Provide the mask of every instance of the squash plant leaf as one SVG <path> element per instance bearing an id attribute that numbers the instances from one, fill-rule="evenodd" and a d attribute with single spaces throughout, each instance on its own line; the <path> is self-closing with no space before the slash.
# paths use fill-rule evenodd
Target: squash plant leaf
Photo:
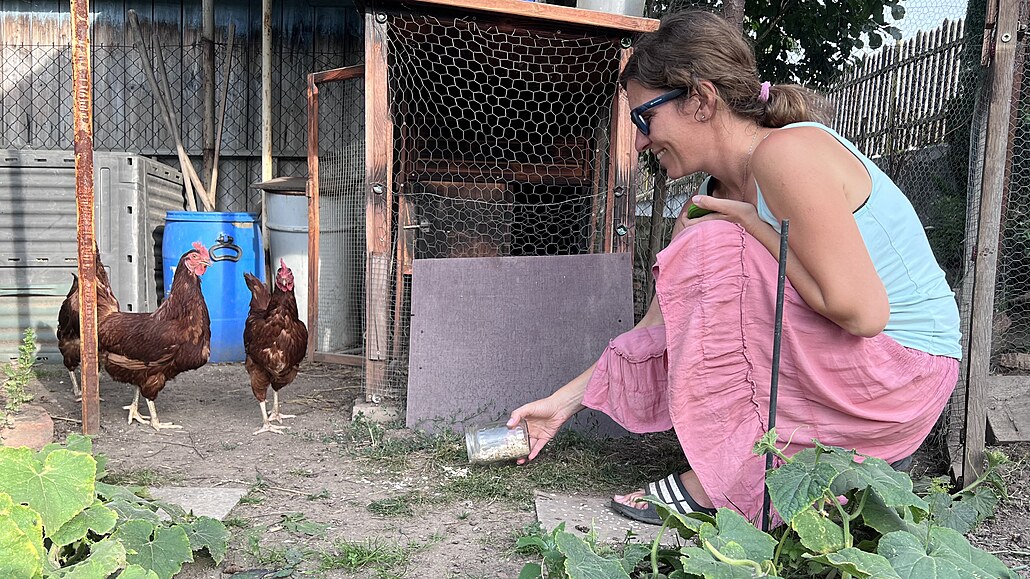
<path id="1" fill-rule="evenodd" d="M 64 579 L 103 579 L 109 576 L 119 569 L 126 566 L 126 550 L 122 543 L 109 537 L 91 545 L 89 557 L 71 566 L 61 568 L 49 574 L 47 578 Z"/>
<path id="2" fill-rule="evenodd" d="M 772 504 L 785 522 L 790 523 L 799 513 L 808 508 L 817 500 L 823 497 L 838 472 L 833 465 L 823 461 L 816 462 L 803 460 L 809 456 L 814 457 L 815 450 L 807 449 L 798 453 L 792 461 L 768 472 L 766 478 Z"/>
<path id="3" fill-rule="evenodd" d="M 128 502 L 123 499 L 116 499 L 107 503 L 106 506 L 113 510 L 118 514 L 118 518 L 125 521 L 136 520 L 143 520 L 156 525 L 160 523 L 160 517 L 154 512 L 141 503 L 132 503 Z"/>
<path id="4" fill-rule="evenodd" d="M 715 523 L 715 518 L 710 515 L 702 513 L 695 513 L 683 514 L 669 507 L 669 506 L 652 495 L 647 495 L 643 500 L 654 505 L 659 516 L 684 539 L 690 539 L 697 534 L 702 524 L 706 522 L 711 523 Z"/>
<path id="5" fill-rule="evenodd" d="M 56 545 L 63 546 L 85 538 L 88 532 L 92 531 L 98 535 L 106 535 L 113 529 L 117 521 L 118 516 L 116 512 L 108 508 L 96 500 L 91 506 L 76 514 L 71 520 L 66 523 L 56 532 L 48 536 Z"/>
<path id="6" fill-rule="evenodd" d="M 706 542 L 722 554 L 733 559 L 751 560 L 759 563 L 772 559 L 776 541 L 769 535 L 761 531 L 740 514 L 729 509 L 719 508 L 716 515 L 716 525 L 704 523 L 699 532 L 700 541 Z"/>
<path id="7" fill-rule="evenodd" d="M 625 571 L 619 561 L 604 558 L 594 552 L 588 544 L 581 538 L 568 532 L 561 532 L 555 536 L 558 549 L 566 556 L 565 567 L 570 579 L 611 579 L 622 578 L 629 579 L 630 575 Z"/>
<path id="8" fill-rule="evenodd" d="M 774 578 L 777 576 L 761 574 L 756 567 L 735 565 L 717 560 L 711 553 L 704 549 L 698 547 L 688 546 L 680 549 L 681 555 L 682 571 L 693 576 L 703 577 L 707 579 L 750 579 L 756 577 Z"/>
<path id="9" fill-rule="evenodd" d="M 45 557 L 42 535 L 42 522 L 38 514 L 31 509 L 14 503 L 9 495 L 0 491 L 0 577 L 16 577 L 39 578 L 42 573 L 42 561 Z"/>
<path id="10" fill-rule="evenodd" d="M 888 560 L 882 556 L 874 553 L 870 553 L 854 547 L 848 547 L 835 552 L 812 557 L 811 560 L 830 566 L 859 579 L 869 578 L 882 579 L 900 579 L 899 575 L 895 572 Z"/>
<path id="11" fill-rule="evenodd" d="M 876 552 L 885 557 L 902 579 L 944 579 L 972 577 L 993 577 L 1007 579 L 1017 579 L 1015 573 L 1007 569 L 1001 561 L 987 552 L 974 549 L 962 535 L 952 529 L 939 527 L 930 529 L 929 548 L 925 547 L 916 535 L 900 531 L 890 533 L 881 538 Z"/>
<path id="12" fill-rule="evenodd" d="M 34 458 L 32 450 L 25 447 L 17 448 L 0 448 L 0 491 L 7 492 L 15 503 L 25 503 L 40 514 L 44 527 L 48 533 L 55 531 L 95 500 L 94 480 L 96 469 L 96 462 L 93 457 L 87 454 L 60 449 L 55 450 L 47 455 L 42 463 Z"/>
<path id="13" fill-rule="evenodd" d="M 864 524 L 875 530 L 882 535 L 895 531 L 903 531 L 911 529 L 909 523 L 900 516 L 898 510 L 887 506 L 883 502 L 875 493 L 867 497 L 866 502 L 861 513 L 861 518 Z"/>
<path id="14" fill-rule="evenodd" d="M 959 499 L 955 502 L 975 508 L 977 515 L 975 525 L 994 515 L 996 507 L 999 501 L 999 496 L 994 488 L 981 486 L 973 492 L 967 491 L 962 491 L 959 495 Z"/>
<path id="15" fill-rule="evenodd" d="M 542 566 L 538 563 L 527 563 L 521 570 L 517 579 L 541 579 L 543 576 Z"/>
<path id="16" fill-rule="evenodd" d="M 226 555 L 230 534 L 223 523 L 213 518 L 206 516 L 201 516 L 194 522 L 182 525 L 187 535 L 192 551 L 198 551 L 206 549 L 216 564 L 220 564 Z"/>
<path id="17" fill-rule="evenodd" d="M 845 547 L 844 534 L 843 528 L 824 514 L 813 508 L 802 510 L 792 521 L 791 526 L 797 533 L 802 544 L 812 552 L 821 554 L 835 552 Z"/>
<path id="18" fill-rule="evenodd" d="M 192 552 L 186 532 L 180 527 L 157 527 L 148 521 L 140 520 L 130 520 L 118 527 L 111 538 L 122 540 L 130 553 L 127 558 L 128 562 L 155 571 L 160 579 L 170 579 L 181 570 L 183 563 L 193 561 Z"/>
<path id="19" fill-rule="evenodd" d="M 138 565 L 130 564 L 118 575 L 116 579 L 160 579 L 154 571 L 146 569 Z"/>
<path id="20" fill-rule="evenodd" d="M 896 471 L 884 460 L 873 457 L 864 457 L 862 462 L 856 461 L 857 453 L 834 448 L 835 452 L 824 455 L 820 460 L 833 464 L 839 473 L 831 485 L 831 493 L 835 496 L 841 496 L 854 489 L 861 490 L 868 488 L 883 500 L 884 504 L 890 507 L 915 507 L 924 511 L 930 510 L 928 504 L 913 492 L 912 479 L 905 473 Z"/>
<path id="21" fill-rule="evenodd" d="M 977 524 L 978 511 L 975 505 L 966 501 L 954 501 L 949 493 L 935 492 L 928 497 L 928 503 L 930 507 L 930 516 L 934 525 L 951 528 L 963 534 L 968 532 Z"/>

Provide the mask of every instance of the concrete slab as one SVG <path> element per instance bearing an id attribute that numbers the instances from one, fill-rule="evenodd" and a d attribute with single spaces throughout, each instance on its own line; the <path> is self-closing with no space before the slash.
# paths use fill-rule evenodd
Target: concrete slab
<path id="1" fill-rule="evenodd" d="M 192 511 L 195 516 L 208 516 L 216 519 L 222 520 L 249 490 L 245 488 L 219 487 L 158 487 L 149 489 L 150 494 L 153 498 L 182 507 L 187 512 Z"/>
<path id="2" fill-rule="evenodd" d="M 402 418 L 399 407 L 387 404 L 380 404 L 373 402 L 367 402 L 363 396 L 361 396 L 355 399 L 352 411 L 352 420 L 357 418 L 359 415 L 363 415 L 365 420 L 379 424 L 389 424 Z"/>
<path id="3" fill-rule="evenodd" d="M 633 532 L 635 542 L 653 542 L 661 526 L 649 525 L 630 520 L 617 514 L 609 508 L 611 497 L 604 497 L 581 495 L 562 495 L 536 491 L 535 502 L 538 521 L 547 531 L 551 530 L 564 520 L 566 524 L 565 530 L 584 537 L 592 528 L 600 541 L 621 543 L 626 537 L 628 532 Z M 661 543 L 676 544 L 677 534 L 667 530 Z"/>

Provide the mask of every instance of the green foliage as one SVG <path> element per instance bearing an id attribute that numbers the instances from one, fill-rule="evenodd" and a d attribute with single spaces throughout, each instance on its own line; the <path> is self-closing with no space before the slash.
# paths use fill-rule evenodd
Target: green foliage
<path id="1" fill-rule="evenodd" d="M 27 328 L 24 332 L 24 337 L 22 343 L 19 347 L 19 354 L 16 360 L 2 366 L 6 379 L 3 386 L 5 398 L 5 404 L 3 409 L 0 413 L 0 419 L 5 422 L 8 415 L 17 412 L 23 404 L 32 400 L 33 396 L 27 393 L 25 388 L 34 376 L 34 369 L 37 349 L 36 336 L 33 328 Z"/>
<path id="2" fill-rule="evenodd" d="M 909 475 L 895 471 L 884 461 L 840 448 L 817 445 L 787 458 L 772 444 L 774 433 L 758 442 L 755 453 L 775 452 L 786 464 L 767 473 L 767 485 L 773 508 L 784 524 L 766 534 L 733 510 L 719 509 L 714 517 L 697 513 L 681 515 L 649 496 L 665 523 L 650 547 L 627 541 L 621 553 L 600 547 L 591 535 L 581 538 L 564 530 L 564 522 L 550 533 L 534 532 L 518 538 L 517 549 L 541 555 L 542 562 L 525 565 L 519 578 L 558 577 L 574 579 L 598 577 L 648 577 L 726 579 L 761 577 L 945 578 L 950 577 L 1017 578 L 1016 574 L 991 554 L 971 546 L 963 535 L 994 512 L 995 505 L 1006 491 L 997 469 L 1008 460 L 1001 453 L 989 453 L 987 472 L 968 488 L 951 494 L 948 485 L 932 484 L 927 496 L 916 495 Z M 682 538 L 682 548 L 661 548 L 662 535 L 671 530 Z"/>
<path id="3" fill-rule="evenodd" d="M 796 82 L 818 89 L 825 89 L 832 80 L 840 74 L 843 63 L 852 62 L 854 50 L 866 47 L 877 49 L 885 43 L 901 38 L 901 32 L 892 22 L 905 18 L 905 11 L 902 0 L 857 0 L 845 3 L 799 0 L 791 3 L 771 2 L 745 2 L 743 27 L 745 35 L 754 43 L 760 77 L 773 83 Z M 647 15 L 655 16 L 692 7 L 721 10 L 722 0 L 650 0 Z M 891 23 L 885 15 L 885 8 L 889 8 Z"/>
<path id="4" fill-rule="evenodd" d="M 217 562 L 221 562 L 226 554 L 230 534 L 222 523 L 209 517 L 195 517 L 178 507 L 145 498 L 143 490 L 108 484 L 97 480 L 104 476 L 105 457 L 92 455 L 92 442 L 88 437 L 72 434 L 65 445 L 52 444 L 35 453 L 29 448 L 0 448 L 0 577 L 103 579 L 114 576 L 123 579 L 169 579 L 180 571 L 183 563 L 193 560 L 193 552 L 205 551 Z M 162 521 L 159 511 L 168 517 Z"/>

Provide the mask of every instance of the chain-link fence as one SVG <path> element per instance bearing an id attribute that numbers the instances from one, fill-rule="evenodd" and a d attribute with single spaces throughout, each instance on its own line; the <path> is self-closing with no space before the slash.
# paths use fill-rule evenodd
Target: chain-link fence
<path id="1" fill-rule="evenodd" d="M 159 84 L 166 80 L 176 127 L 191 161 L 206 184 L 209 173 L 204 168 L 203 50 L 195 27 L 178 22 L 140 22 L 152 61 L 147 63 L 134 46 L 127 20 L 103 15 L 94 25 L 91 63 L 94 101 L 94 148 L 101 151 L 126 151 L 147 156 L 180 169 L 174 139 L 163 121 L 143 66 L 154 68 Z M 0 148 L 68 150 L 72 149 L 71 46 L 55 40 L 68 15 L 55 12 L 34 14 L 31 27 L 23 12 L 0 14 L 8 30 L 21 31 L 17 36 L 9 34 L 0 50 L 0 129 Z M 231 59 L 228 54 L 227 26 L 220 26 L 215 35 L 215 116 L 225 100 L 224 115 L 214 121 L 223 125 L 219 153 L 217 210 L 259 212 L 261 195 L 250 186 L 261 178 L 261 53 L 260 30 L 244 29 L 234 37 Z M 358 63 L 364 58 L 359 14 L 353 7 L 339 10 L 340 30 L 326 38 L 302 39 L 275 33 L 273 45 L 272 99 L 273 173 L 277 175 L 306 175 L 306 74 L 312 71 Z M 295 9 L 296 26 L 302 29 L 314 15 L 301 9 Z"/>

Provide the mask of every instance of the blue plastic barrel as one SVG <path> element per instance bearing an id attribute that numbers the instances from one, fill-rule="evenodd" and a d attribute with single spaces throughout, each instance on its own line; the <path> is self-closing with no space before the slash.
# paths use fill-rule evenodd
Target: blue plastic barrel
<path id="1" fill-rule="evenodd" d="M 209 212 L 167 211 L 162 246 L 162 256 L 165 297 L 170 293 L 175 269 L 181 256 L 192 248 L 192 244 L 198 241 L 208 248 L 212 263 L 200 280 L 211 321 L 211 345 L 209 362 L 237 362 L 245 360 L 243 333 L 251 296 L 242 275 L 247 271 L 265 282 L 264 253 L 258 220 L 254 214 L 237 212 Z"/>

